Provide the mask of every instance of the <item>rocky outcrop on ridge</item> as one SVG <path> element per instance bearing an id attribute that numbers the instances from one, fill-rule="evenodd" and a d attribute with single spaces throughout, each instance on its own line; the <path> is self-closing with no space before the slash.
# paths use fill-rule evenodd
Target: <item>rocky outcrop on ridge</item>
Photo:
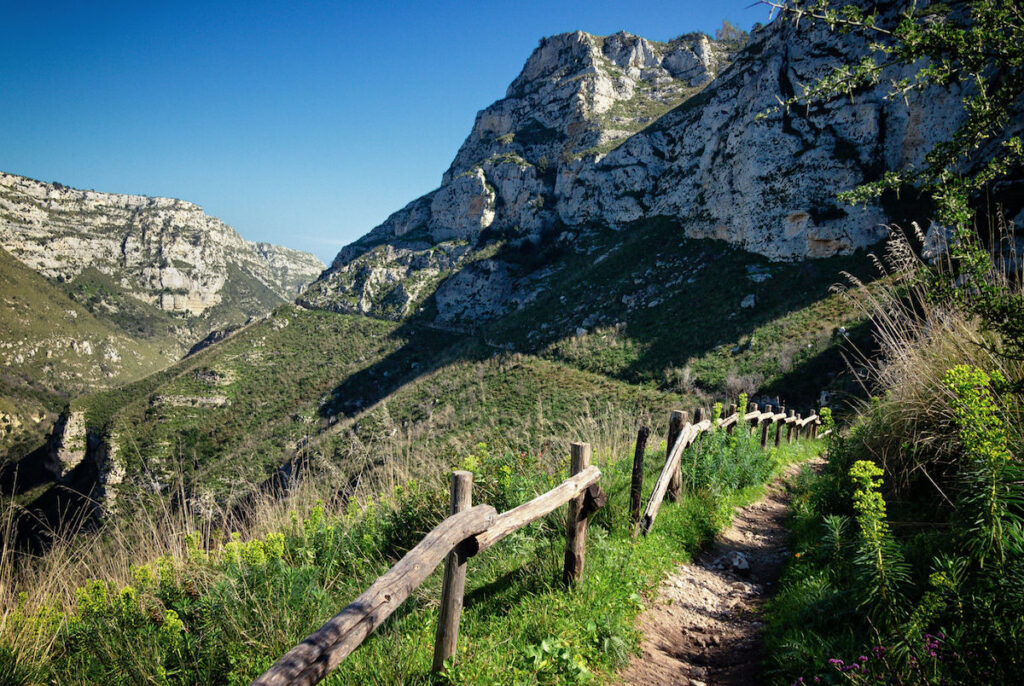
<path id="1" fill-rule="evenodd" d="M 668 218 L 689 238 L 715 238 L 774 260 L 793 260 L 845 254 L 880 241 L 893 208 L 878 204 L 856 209 L 836 203 L 837 192 L 877 178 L 887 169 L 919 164 L 934 143 L 949 136 L 963 117 L 959 93 L 937 88 L 909 95 L 907 101 L 887 99 L 887 83 L 910 75 L 910 69 L 891 67 L 876 87 L 796 113 L 769 110 L 842 62 L 866 53 L 868 42 L 856 36 L 831 34 L 826 27 L 776 21 L 747 36 L 734 33 L 722 41 L 693 33 L 663 44 L 625 33 L 604 37 L 575 32 L 543 39 L 502 99 L 478 113 L 472 130 L 436 190 L 408 204 L 362 238 L 341 250 L 328 271 L 301 298 L 308 306 L 394 318 L 410 315 L 437 286 L 438 320 L 479 323 L 532 295 L 521 284 L 532 276 L 505 263 L 479 265 L 461 278 L 447 278 L 468 264 L 494 259 L 499 248 L 541 246 L 561 241 L 595 226 L 620 230 L 638 222 Z"/>
<path id="2" fill-rule="evenodd" d="M 716 42 L 701 34 L 685 35 L 669 43 L 657 43 L 623 32 L 604 38 L 576 32 L 543 39 L 503 98 L 478 114 L 474 126 L 436 191 L 415 200 L 358 241 L 342 250 L 324 275 L 299 300 L 307 306 L 393 318 L 405 317 L 449 274 L 478 254 L 473 250 L 482 237 L 540 242 L 548 229 L 561 223 L 558 191 L 561 169 L 596 158 L 699 92 L 728 64 L 744 38 Z M 480 271 L 490 279 L 503 269 L 485 268 Z M 457 313 L 443 311 L 442 318 L 453 319 Z M 504 284 L 492 283 L 500 293 L 507 290 Z M 460 301 L 457 293 L 444 302 Z M 463 291 L 467 283 L 452 284 Z"/>
<path id="3" fill-rule="evenodd" d="M 275 303 L 289 301 L 322 271 L 323 265 L 314 255 L 272 245 L 245 241 L 234 229 L 191 203 L 175 199 L 83 191 L 0 172 L 0 245 L 18 260 L 51 279 L 70 281 L 90 267 L 112 277 L 127 294 L 172 313 L 198 318 L 230 298 L 234 286 L 243 282 L 247 292 L 258 294 L 231 305 L 252 316 L 263 314 Z"/>

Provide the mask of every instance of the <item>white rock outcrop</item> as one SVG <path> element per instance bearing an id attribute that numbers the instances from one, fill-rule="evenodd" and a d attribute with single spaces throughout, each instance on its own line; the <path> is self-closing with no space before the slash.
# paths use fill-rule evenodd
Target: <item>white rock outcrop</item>
<path id="1" fill-rule="evenodd" d="M 248 277 L 283 301 L 289 301 L 322 272 L 324 265 L 311 254 L 267 244 L 245 241 L 235 230 L 191 203 L 175 199 L 85 191 L 0 172 L 0 245 L 21 262 L 50 278 L 71 281 L 90 266 L 112 278 L 132 296 L 171 312 L 199 316 L 223 301 L 231 283 Z"/>
<path id="2" fill-rule="evenodd" d="M 775 21 L 748 37 L 723 29 L 723 41 L 694 33 L 663 44 L 625 33 L 603 37 L 577 32 L 543 38 L 501 100 L 478 112 L 473 128 L 435 191 L 409 204 L 361 239 L 343 249 L 315 289 L 321 304 L 348 299 L 364 313 L 402 317 L 378 295 L 416 281 L 415 261 L 431 263 L 431 280 L 441 284 L 437 300 L 439 321 L 487 320 L 515 301 L 516 283 L 531 276 L 499 264 L 477 264 L 480 257 L 496 261 L 494 246 L 509 248 L 549 241 L 596 226 L 620 229 L 645 220 L 672 220 L 690 238 L 714 238 L 777 261 L 822 258 L 873 245 L 886 236 L 887 206 L 848 207 L 837 203 L 836 193 L 878 178 L 886 169 L 920 165 L 931 146 L 949 137 L 964 117 L 959 91 L 935 87 L 908 94 L 907 100 L 886 98 L 889 83 L 910 76 L 914 67 L 889 67 L 881 76 L 879 85 L 796 113 L 772 109 L 804 85 L 828 74 L 835 65 L 857 59 L 870 49 L 865 38 L 830 33 L 825 26 Z M 458 255 L 447 248 L 448 264 L 438 269 L 430 257 L 444 241 L 459 241 L 470 247 Z M 428 291 L 422 290 L 401 311 L 408 313 Z M 370 254 L 377 280 L 363 276 Z M 379 260 L 391 253 L 394 263 Z"/>

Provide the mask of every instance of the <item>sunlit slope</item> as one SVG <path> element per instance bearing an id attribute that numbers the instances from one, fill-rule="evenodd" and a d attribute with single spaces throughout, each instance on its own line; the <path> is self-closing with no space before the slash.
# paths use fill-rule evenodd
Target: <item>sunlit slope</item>
<path id="1" fill-rule="evenodd" d="M 107 489 L 130 500 L 181 491 L 212 506 L 233 501 L 272 477 L 296 458 L 330 464 L 352 476 L 393 461 L 415 465 L 455 460 L 478 441 L 519 449 L 542 447 L 551 437 L 585 433 L 586 416 L 616 414 L 629 424 L 644 416 L 659 424 L 670 407 L 705 405 L 743 391 L 809 407 L 845 364 L 839 352 L 845 340 L 838 327 L 857 335 L 861 318 L 845 299 L 827 292 L 843 270 L 868 261 L 861 256 L 795 264 L 773 263 L 718 242 L 686 240 L 669 224 L 649 223 L 622 233 L 599 228 L 586 238 L 589 249 L 522 255 L 523 266 L 539 274 L 536 297 L 513 311 L 474 329 L 437 326 L 431 300 L 414 316 L 399 322 L 288 306 L 161 373 L 130 386 L 80 399 L 72 407 L 84 411 L 88 427 L 111 448 L 106 454 L 125 478 Z"/>
<path id="2" fill-rule="evenodd" d="M 63 289 L 21 264 L 0 248 L 0 413 L 1 453 L 17 453 L 17 445 L 29 445 L 39 441 L 68 397 L 125 383 L 149 374 L 171 363 L 175 356 L 173 350 L 144 340 L 139 340 L 89 312 L 87 308 L 71 299 Z"/>

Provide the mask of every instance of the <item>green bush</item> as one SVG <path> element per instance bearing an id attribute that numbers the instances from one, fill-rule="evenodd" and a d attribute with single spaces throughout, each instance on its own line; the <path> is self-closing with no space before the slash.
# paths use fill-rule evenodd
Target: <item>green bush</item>
<path id="1" fill-rule="evenodd" d="M 851 461 L 864 446 L 857 440 L 864 426 L 875 425 L 869 416 L 845 438 L 832 442 L 831 461 L 823 476 L 802 478 L 794 508 L 797 557 L 786 567 L 779 594 L 768 607 L 768 670 L 781 684 L 812 676 L 866 683 L 876 679 L 897 683 L 1011 683 L 1024 665 L 1024 558 L 1019 541 L 1024 515 L 1018 459 L 1012 450 L 1006 408 L 1014 398 L 997 393 L 998 379 L 977 368 L 959 364 L 943 375 L 961 449 L 950 504 L 936 508 L 921 495 L 895 502 L 901 527 L 891 525 L 882 493 L 882 469 L 869 460 Z M 854 513 L 859 536 L 850 536 L 850 510 Z M 836 499 L 844 493 L 850 505 L 839 507 Z"/>

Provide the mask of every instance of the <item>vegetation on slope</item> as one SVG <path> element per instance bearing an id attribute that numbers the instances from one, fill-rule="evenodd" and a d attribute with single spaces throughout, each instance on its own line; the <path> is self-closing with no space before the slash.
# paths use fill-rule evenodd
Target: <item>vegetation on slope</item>
<path id="1" fill-rule="evenodd" d="M 57 286 L 25 266 L 0 249 L 0 403 L 0 413 L 17 420 L 17 427 L 0 432 L 0 455 L 19 455 L 25 448 L 38 444 L 69 397 L 135 380 L 167 365 L 174 359 L 174 351 L 161 345 L 139 340 L 91 313 L 88 309 L 77 303 Z"/>
<path id="2" fill-rule="evenodd" d="M 773 653 L 769 666 L 781 684 L 799 677 L 933 683 L 1010 683 L 1020 671 L 1024 649 L 1024 512 L 1020 457 L 1024 450 L 1024 427 L 1016 388 L 1024 377 L 1022 361 L 1002 355 L 1001 337 L 959 302 L 942 298 L 928 284 L 936 269 L 913 260 L 906 243 L 896 243 L 889 264 L 899 278 L 867 300 L 879 331 L 883 354 L 869 365 L 874 396 L 862 409 L 848 436 L 833 440 L 828 468 L 820 478 L 805 477 L 795 515 L 796 547 L 803 555 L 791 564 L 768 616 Z M 1020 282 L 1005 282 L 1005 271 L 988 273 L 989 284 L 1020 297 Z M 840 631 L 833 618 L 838 614 L 846 618 Z"/>
<path id="3" fill-rule="evenodd" d="M 909 183 L 924 191 L 935 204 L 937 218 L 952 229 L 933 262 L 919 261 L 911 243 L 899 240 L 891 246 L 886 266 L 895 277 L 886 289 L 865 300 L 880 343 L 880 356 L 862 359 L 870 373 L 871 401 L 863 407 L 848 436 L 834 440 L 828 469 L 819 480 L 807 477 L 794 521 L 801 556 L 789 566 L 780 593 L 769 610 L 769 635 L 773 648 L 768 667 L 779 683 L 835 682 L 870 683 L 1012 683 L 1019 681 L 1024 653 L 1024 420 L 1020 400 L 1024 387 L 1024 288 L 1014 226 L 976 218 L 979 198 L 1024 161 L 1024 146 L 1020 134 L 1024 46 L 1019 3 L 1000 0 L 932 4 L 919 11 L 913 2 L 892 22 L 877 24 L 878 17 L 852 5 L 835 9 L 827 0 L 813 5 L 787 4 L 782 8 L 847 29 L 874 33 L 876 54 L 854 66 L 843 66 L 796 99 L 803 101 L 853 92 L 859 84 L 870 83 L 880 63 L 926 64 L 910 78 L 893 86 L 894 94 L 935 85 L 961 85 L 966 118 L 952 139 L 931 149 L 921 167 L 891 170 L 875 181 L 845 195 L 860 201 Z"/>
<path id="4" fill-rule="evenodd" d="M 560 434 L 569 419 L 587 405 L 597 414 L 609 408 L 662 418 L 672 406 L 710 402 L 739 392 L 779 394 L 789 403 L 814 403 L 822 386 L 843 367 L 840 351 L 848 334 L 858 334 L 862 317 L 826 291 L 841 269 L 856 270 L 860 257 L 837 257 L 811 265 L 774 264 L 716 242 L 679 239 L 679 226 L 654 221 L 621 233 L 597 228 L 575 243 L 588 249 L 546 247 L 555 253 L 517 253 L 523 268 L 542 274 L 537 299 L 475 330 L 459 332 L 436 328 L 431 300 L 420 313 L 399 323 L 285 306 L 266 319 L 152 377 L 129 386 L 76 400 L 71 409 L 84 411 L 88 428 L 105 442 L 127 477 L 121 485 L 107 489 L 126 513 L 138 503 L 152 504 L 180 491 L 193 501 L 224 505 L 249 496 L 239 484 L 259 484 L 313 463 L 327 465 L 354 478 L 393 459 L 413 463 L 464 452 L 477 442 L 516 451 L 539 446 L 542 438 Z M 753 307 L 740 306 L 751 293 L 757 297 Z"/>
<path id="5" fill-rule="evenodd" d="M 58 679 L 63 683 L 247 683 L 364 589 L 447 513 L 445 468 L 385 490 L 381 479 L 339 495 L 337 474 L 312 474 L 285 504 L 270 499 L 251 504 L 245 536 L 211 529 L 206 519 L 180 513 L 165 520 L 120 525 L 51 553 L 38 567 L 23 569 L 15 580 L 9 563 L 2 566 L 4 615 L 0 623 L 0 678 L 13 685 Z M 458 466 L 475 472 L 474 500 L 506 510 L 553 486 L 566 476 L 565 444 L 568 438 L 592 438 L 610 501 L 591 521 L 586 574 L 578 587 L 567 591 L 560 582 L 565 509 L 521 531 L 471 561 L 459 653 L 441 681 L 453 683 L 579 683 L 610 674 L 638 644 L 633 619 L 666 570 L 690 557 L 728 518 L 732 506 L 757 496 L 759 486 L 785 463 L 815 453 L 813 441 L 763 452 L 747 432 L 716 432 L 687 460 L 686 491 L 679 504 L 666 504 L 651 535 L 632 541 L 627 513 L 633 416 L 613 414 L 598 422 L 584 418 L 552 453 L 493 451 L 482 445 L 460 455 Z M 329 683 L 434 683 L 429 673 L 440 571 L 339 668 Z M 647 454 L 647 484 L 653 483 L 664 456 L 664 443 Z M 16 598 L 14 580 L 30 592 Z"/>

